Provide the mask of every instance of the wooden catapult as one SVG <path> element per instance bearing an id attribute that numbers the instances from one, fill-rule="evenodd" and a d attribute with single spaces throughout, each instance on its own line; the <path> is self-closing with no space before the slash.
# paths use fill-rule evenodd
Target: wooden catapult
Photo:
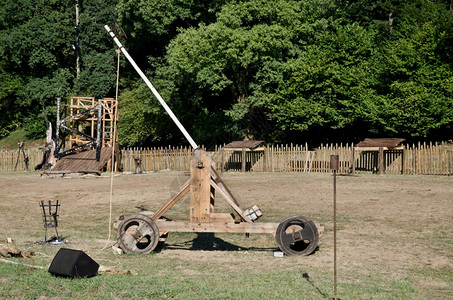
<path id="1" fill-rule="evenodd" d="M 262 233 L 273 234 L 280 249 L 287 255 L 308 255 L 316 249 L 323 227 L 317 225 L 304 216 L 294 216 L 286 219 L 279 223 L 267 223 L 255 222 L 262 214 L 261 210 L 255 205 L 250 209 L 244 211 L 219 175 L 211 158 L 207 152 L 200 149 L 190 136 L 165 102 L 119 41 L 114 32 L 106 24 L 105 28 L 120 49 L 151 90 L 194 149 L 194 155 L 190 165 L 190 179 L 182 186 L 177 194 L 155 212 L 144 211 L 127 217 L 121 217 L 115 225 L 117 232 L 117 241 L 122 250 L 127 253 L 151 253 L 159 244 L 164 242 L 169 232 L 220 233 L 224 232 L 233 233 Z M 190 194 L 189 220 L 178 221 L 164 218 L 164 214 L 188 193 Z M 221 195 L 233 209 L 235 213 L 224 213 L 215 211 L 215 194 Z"/>
<path id="2" fill-rule="evenodd" d="M 126 217 L 120 218 L 117 228 L 117 235 L 119 246 L 127 253 L 148 253 L 154 250 L 160 243 L 164 242 L 169 232 L 223 233 L 265 233 L 275 235 L 278 246 L 286 255 L 308 255 L 316 249 L 319 239 L 320 231 L 316 225 L 306 217 L 300 216 L 289 217 L 280 223 L 253 222 L 262 215 L 261 210 L 256 205 L 249 209 L 244 211 L 217 172 L 209 154 L 203 150 L 197 149 L 191 162 L 190 169 L 190 179 L 183 184 L 179 192 L 155 213 L 146 211 Z M 190 194 L 189 220 L 178 221 L 165 219 L 163 215 L 188 193 Z M 235 213 L 223 213 L 215 211 L 215 194 L 221 195 L 233 209 Z"/>

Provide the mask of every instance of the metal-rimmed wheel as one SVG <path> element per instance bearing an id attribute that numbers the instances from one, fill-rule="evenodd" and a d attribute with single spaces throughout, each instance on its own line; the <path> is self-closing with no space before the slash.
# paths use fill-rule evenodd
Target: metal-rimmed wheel
<path id="1" fill-rule="evenodd" d="M 316 225 L 309 219 L 303 216 L 293 216 L 282 221 L 277 228 L 276 233 L 276 240 L 279 247 L 286 255 L 308 255 L 316 249 L 319 239 L 318 231 Z"/>
<path id="2" fill-rule="evenodd" d="M 155 249 L 157 252 L 157 249 L 161 249 L 164 245 L 168 236 L 168 232 L 159 232 L 159 240 L 157 245 Z M 150 218 L 152 218 L 155 213 L 152 211 L 142 211 L 138 214 L 144 215 Z M 162 220 L 165 217 L 161 217 Z"/>
<path id="3" fill-rule="evenodd" d="M 155 249 L 159 241 L 159 231 L 155 222 L 150 218 L 142 214 L 137 214 L 128 217 L 123 220 L 118 227 L 117 238 L 120 247 L 126 253 L 147 254 Z"/>

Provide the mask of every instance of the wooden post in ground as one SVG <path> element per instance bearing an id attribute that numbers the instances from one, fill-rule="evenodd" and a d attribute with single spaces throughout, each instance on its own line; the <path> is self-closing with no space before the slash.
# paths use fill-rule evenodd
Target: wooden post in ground
<path id="1" fill-rule="evenodd" d="M 384 152 L 383 147 L 379 147 L 378 162 L 378 172 L 381 176 L 384 172 Z"/>
<path id="2" fill-rule="evenodd" d="M 402 151 L 401 154 L 401 172 L 399 173 L 404 174 L 405 172 L 405 164 L 406 152 L 406 148 L 404 145 L 404 148 L 400 151 Z"/>
<path id="3" fill-rule="evenodd" d="M 241 171 L 243 174 L 246 170 L 246 149 L 244 148 L 242 148 L 242 164 Z"/>

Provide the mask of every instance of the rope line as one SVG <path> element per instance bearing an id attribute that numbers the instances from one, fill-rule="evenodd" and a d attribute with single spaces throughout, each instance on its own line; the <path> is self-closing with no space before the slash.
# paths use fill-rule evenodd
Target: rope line
<path id="1" fill-rule="evenodd" d="M 109 210 L 108 231 L 108 236 L 107 241 L 105 245 L 102 249 L 103 250 L 107 248 L 111 237 L 112 218 L 113 198 L 113 189 L 114 167 L 114 163 L 116 143 L 117 131 L 117 119 L 119 107 L 118 98 L 119 82 L 119 78 L 120 58 L 121 52 L 118 48 L 116 51 L 118 55 L 117 56 L 117 68 L 116 89 L 115 100 L 116 104 L 116 108 L 114 116 L 113 124 L 112 129 L 113 127 L 113 133 L 112 131 L 113 136 L 112 149 L 111 161 L 110 184 Z"/>

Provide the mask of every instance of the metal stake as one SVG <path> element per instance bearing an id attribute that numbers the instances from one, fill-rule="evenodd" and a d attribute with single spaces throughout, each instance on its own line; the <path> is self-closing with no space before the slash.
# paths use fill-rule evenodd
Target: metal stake
<path id="1" fill-rule="evenodd" d="M 333 199 L 334 221 L 334 298 L 329 299 L 336 300 L 340 298 L 337 298 L 337 262 L 336 231 L 336 225 L 337 221 L 336 214 L 336 174 L 338 169 L 339 161 L 339 155 L 331 155 L 331 159 L 330 162 L 331 166 L 331 170 L 333 170 L 334 179 L 333 184 Z"/>

